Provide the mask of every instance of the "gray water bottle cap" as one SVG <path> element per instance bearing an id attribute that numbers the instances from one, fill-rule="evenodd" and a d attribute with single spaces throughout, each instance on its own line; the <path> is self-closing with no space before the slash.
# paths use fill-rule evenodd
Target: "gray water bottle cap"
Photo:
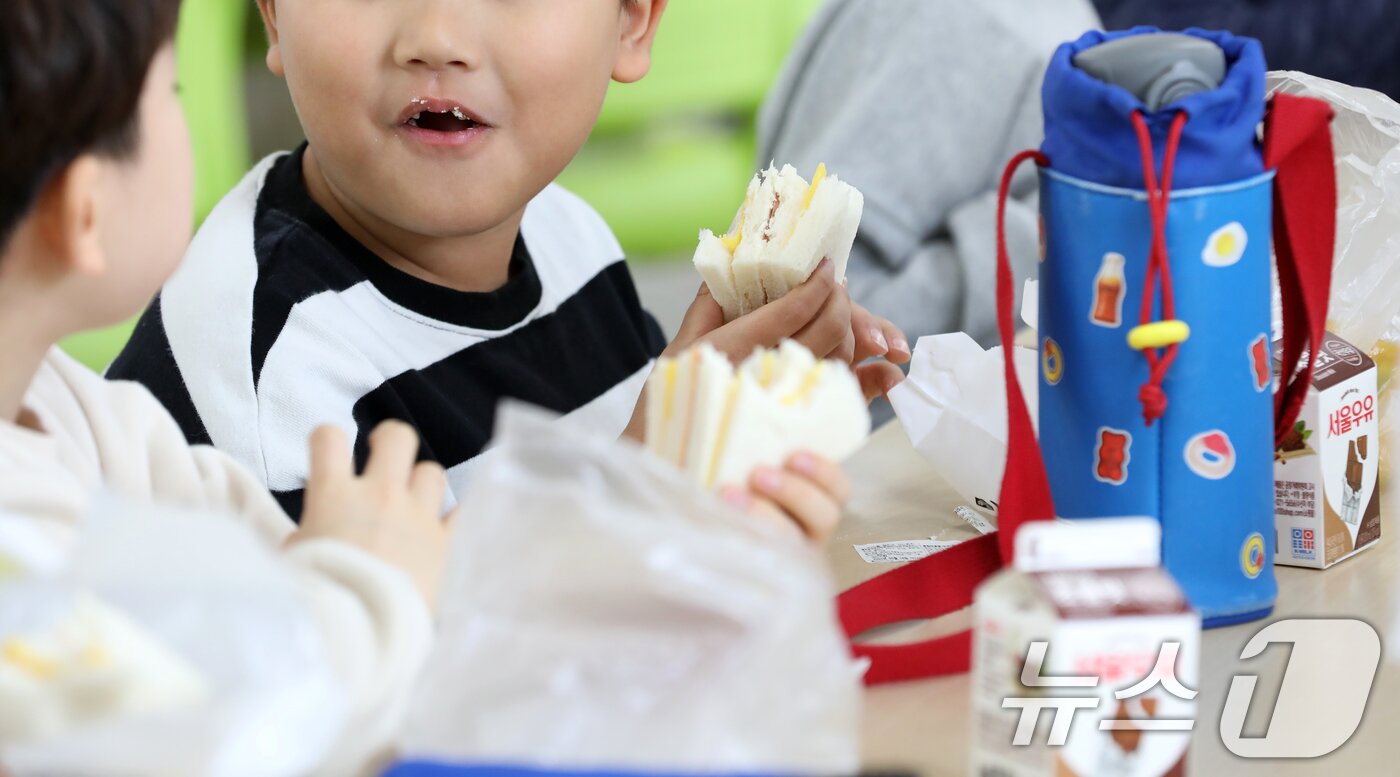
<path id="1" fill-rule="evenodd" d="M 1213 42 L 1193 36 L 1176 33 L 1158 33 L 1129 36 L 1095 46 L 1076 55 L 1073 60 L 1075 66 L 1098 79 L 1121 87 L 1133 94 L 1145 104 L 1149 112 L 1155 112 L 1190 95 L 1218 88 L 1223 82 L 1227 67 L 1224 52 Z"/>

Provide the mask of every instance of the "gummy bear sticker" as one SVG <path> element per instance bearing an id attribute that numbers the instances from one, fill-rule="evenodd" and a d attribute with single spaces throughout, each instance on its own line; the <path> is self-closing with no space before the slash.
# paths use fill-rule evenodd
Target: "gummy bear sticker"
<path id="1" fill-rule="evenodd" d="M 1258 338 L 1251 343 L 1249 351 L 1250 365 L 1254 380 L 1254 387 L 1257 392 L 1261 392 L 1271 387 L 1272 369 L 1271 357 L 1267 335 L 1260 334 Z"/>
<path id="2" fill-rule="evenodd" d="M 1232 222 L 1212 233 L 1202 254 L 1202 260 L 1207 266 L 1220 268 L 1232 266 L 1238 263 L 1243 256 L 1248 243 L 1248 234 L 1239 222 Z"/>
<path id="3" fill-rule="evenodd" d="M 1043 340 L 1042 355 L 1042 367 L 1045 380 L 1050 385 L 1055 385 L 1059 383 L 1063 375 L 1064 367 L 1063 355 L 1058 343 L 1048 337 Z"/>
<path id="4" fill-rule="evenodd" d="M 1236 456 L 1233 446 L 1227 434 L 1219 429 L 1201 433 L 1191 438 L 1186 445 L 1184 451 L 1185 464 L 1196 474 L 1209 480 L 1221 480 L 1229 476 L 1234 469 Z"/>
<path id="5" fill-rule="evenodd" d="M 1098 440 L 1095 460 L 1094 477 L 1101 482 L 1113 485 L 1121 485 L 1126 482 L 1132 437 L 1129 432 L 1108 427 L 1101 427 L 1098 432 Z"/>

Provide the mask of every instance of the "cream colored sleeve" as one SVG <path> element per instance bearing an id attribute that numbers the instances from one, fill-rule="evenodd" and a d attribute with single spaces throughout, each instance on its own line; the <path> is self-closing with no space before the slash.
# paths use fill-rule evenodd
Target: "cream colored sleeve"
<path id="1" fill-rule="evenodd" d="M 406 574 L 352 545 L 325 538 L 283 547 L 296 527 L 252 473 L 213 447 L 188 445 L 174 420 L 148 391 L 135 383 L 109 383 L 67 359 L 50 359 L 53 370 L 42 377 L 43 395 L 33 398 L 49 432 L 48 437 L 0 434 L 0 462 L 23 463 L 22 467 L 0 466 L 0 509 L 38 519 L 54 531 L 74 531 L 93 496 L 102 488 L 124 498 L 229 514 L 252 528 L 293 567 L 301 596 L 320 629 L 328 661 L 350 696 L 349 723 L 333 753 L 335 760 L 323 774 L 351 774 L 388 747 L 432 640 L 433 624 L 427 605 Z M 27 455 L 6 442 L 23 448 L 32 441 L 37 455 Z"/>

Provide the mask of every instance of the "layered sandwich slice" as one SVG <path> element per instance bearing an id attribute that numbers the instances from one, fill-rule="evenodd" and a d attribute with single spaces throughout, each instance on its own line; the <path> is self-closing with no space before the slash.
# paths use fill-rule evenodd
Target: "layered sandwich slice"
<path id="1" fill-rule="evenodd" d="M 863 210 L 863 197 L 858 190 L 826 172 L 825 164 L 820 166 L 809 184 L 792 166 L 763 171 L 750 182 L 744 202 L 727 235 L 716 235 L 709 230 L 702 231 L 693 262 L 729 321 L 778 299 L 807 280 L 824 257 L 833 260 L 838 281 L 843 279 Z"/>
<path id="2" fill-rule="evenodd" d="M 804 450 L 839 462 L 856 451 L 870 433 L 870 416 L 856 378 L 844 364 L 816 360 L 806 348 L 790 340 L 773 350 L 759 349 L 736 370 L 726 357 L 705 344 L 672 359 L 661 360 L 648 383 L 647 447 L 655 454 L 672 463 L 707 489 L 747 484 L 750 474 L 759 466 L 781 467 L 792 454 Z"/>

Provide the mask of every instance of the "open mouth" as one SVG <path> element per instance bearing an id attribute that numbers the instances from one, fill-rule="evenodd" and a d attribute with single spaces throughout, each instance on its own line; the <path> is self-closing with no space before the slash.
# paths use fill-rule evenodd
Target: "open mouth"
<path id="1" fill-rule="evenodd" d="M 418 98 L 412 101 L 402 120 L 403 125 L 426 131 L 446 134 L 467 132 L 472 130 L 489 126 L 462 106 L 450 102 Z"/>
<path id="2" fill-rule="evenodd" d="M 473 129 L 482 125 L 465 114 L 459 108 L 455 108 L 447 112 L 424 111 L 413 115 L 408 121 L 408 125 L 431 131 L 442 132 L 459 132 Z"/>

